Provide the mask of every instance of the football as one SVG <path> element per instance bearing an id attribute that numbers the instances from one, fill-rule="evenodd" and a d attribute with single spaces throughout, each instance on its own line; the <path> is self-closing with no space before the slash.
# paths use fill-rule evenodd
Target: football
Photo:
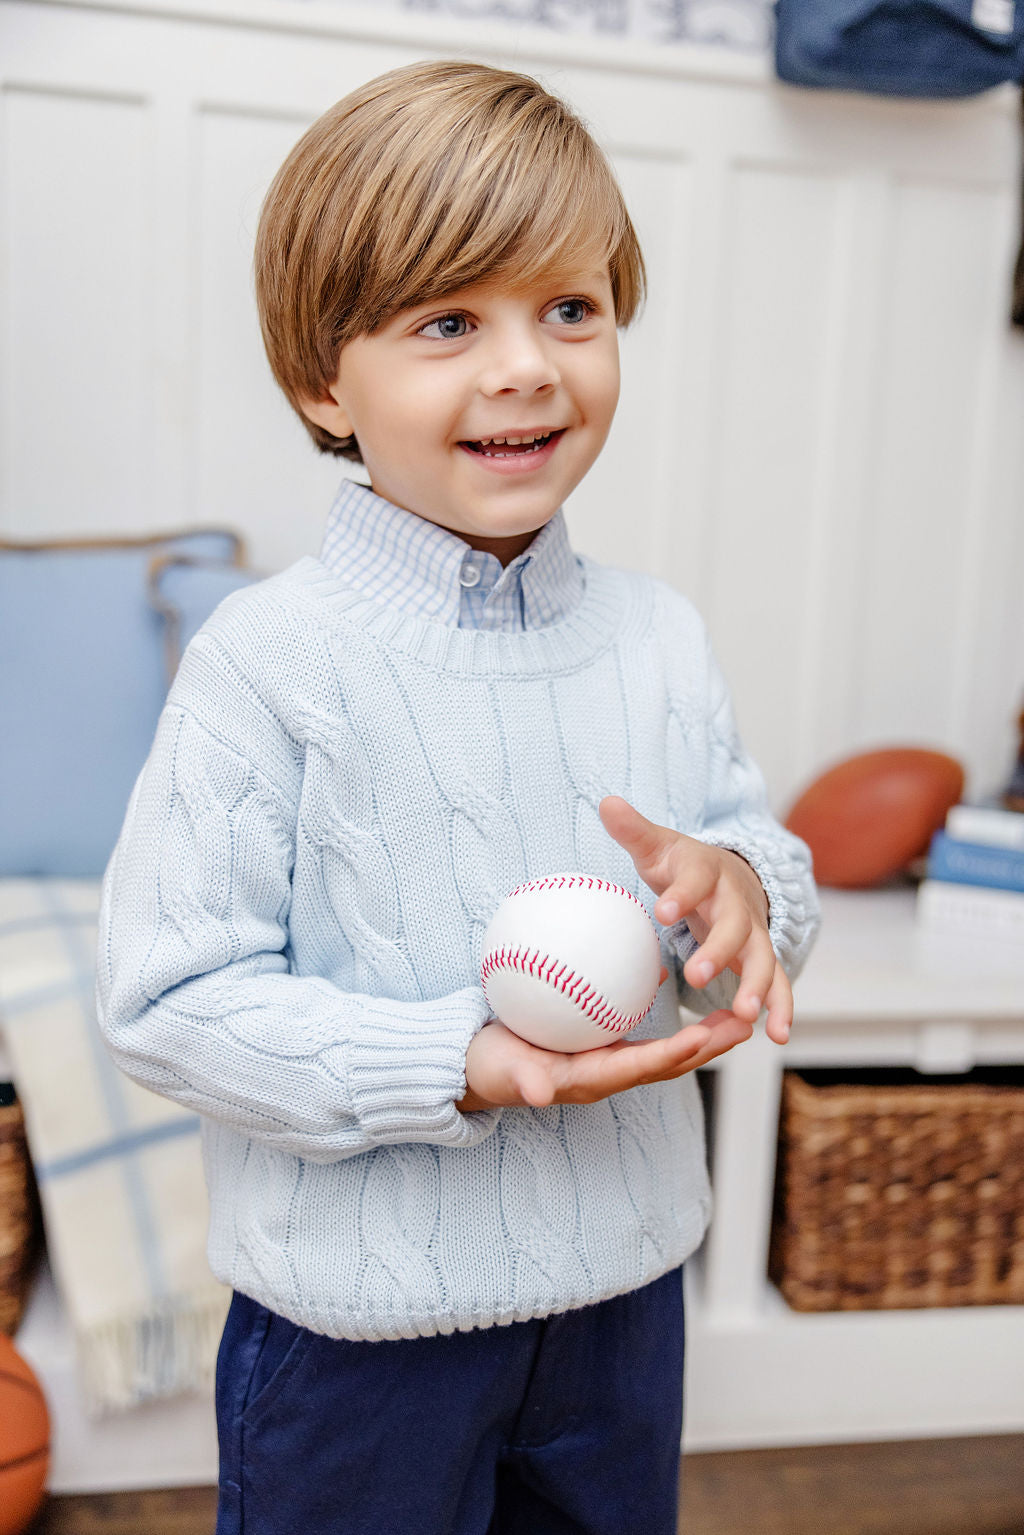
<path id="1" fill-rule="evenodd" d="M 932 834 L 943 826 L 947 810 L 962 798 L 965 771 L 957 760 L 941 752 L 922 748 L 895 747 L 857 754 L 829 768 L 800 794 L 786 817 L 785 825 L 808 844 L 812 853 L 815 877 L 819 884 L 843 888 L 868 888 L 901 872 L 927 852 Z"/>

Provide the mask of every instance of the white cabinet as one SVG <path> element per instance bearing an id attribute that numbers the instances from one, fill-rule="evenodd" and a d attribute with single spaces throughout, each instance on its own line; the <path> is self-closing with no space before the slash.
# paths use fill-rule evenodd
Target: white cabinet
<path id="1" fill-rule="evenodd" d="M 785 1067 L 911 1066 L 920 1071 L 963 1071 L 982 1064 L 1024 1063 L 1024 956 L 1018 973 L 987 974 L 968 951 L 949 955 L 941 970 L 918 949 L 911 890 L 824 892 L 822 936 L 796 989 L 796 1022 L 790 1044 L 779 1050 L 761 1034 L 716 1064 L 712 1154 L 715 1212 L 707 1243 L 688 1271 L 687 1449 L 704 1449 L 1024 1430 L 1024 1306 L 804 1315 L 790 1310 L 766 1277 L 781 1074 Z"/>

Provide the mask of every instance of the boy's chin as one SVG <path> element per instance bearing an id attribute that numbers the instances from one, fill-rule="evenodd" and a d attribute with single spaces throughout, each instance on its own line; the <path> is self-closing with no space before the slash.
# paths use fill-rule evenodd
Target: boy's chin
<path id="1" fill-rule="evenodd" d="M 519 518 L 498 519 L 470 528 L 462 537 L 501 540 L 529 537 L 533 537 L 557 515 L 560 505 L 540 512 Z"/>
<path id="2" fill-rule="evenodd" d="M 449 527 L 451 531 L 477 551 L 494 554 L 503 564 L 507 564 L 525 550 L 537 535 L 557 513 L 559 508 L 555 507 L 549 513 L 528 518 L 501 520 L 497 519 L 484 525 Z"/>

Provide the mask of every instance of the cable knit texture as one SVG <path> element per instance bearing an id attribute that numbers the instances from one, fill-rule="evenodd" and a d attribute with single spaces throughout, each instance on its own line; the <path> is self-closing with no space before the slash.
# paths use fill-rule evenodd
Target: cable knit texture
<path id="1" fill-rule="evenodd" d="M 374 603 L 312 558 L 224 603 L 187 650 L 105 879 L 98 983 L 101 1026 L 119 1065 L 139 1083 L 201 1112 L 211 1205 L 210 1262 L 217 1277 L 298 1323 L 333 1336 L 366 1339 L 418 1336 L 542 1316 L 638 1287 L 678 1264 L 699 1245 L 710 1213 L 699 1096 L 694 1078 L 639 1088 L 594 1105 L 459 1113 L 467 1045 L 490 1015 L 478 980 L 483 931 L 498 902 L 517 884 L 549 873 L 581 869 L 625 885 L 651 910 L 654 898 L 598 820 L 600 798 L 621 793 L 652 819 L 743 853 L 769 892 L 773 944 L 793 975 L 812 941 L 817 911 L 806 849 L 768 815 L 761 778 L 739 743 L 725 690 L 693 606 L 661 583 L 583 561 L 583 598 L 562 622 L 518 633 L 460 629 Z M 665 1035 L 679 1026 L 675 980 L 694 943 L 682 923 L 662 936 L 674 973 L 636 1035 Z M 682 1000 L 704 1012 L 732 993 L 728 980 Z"/>

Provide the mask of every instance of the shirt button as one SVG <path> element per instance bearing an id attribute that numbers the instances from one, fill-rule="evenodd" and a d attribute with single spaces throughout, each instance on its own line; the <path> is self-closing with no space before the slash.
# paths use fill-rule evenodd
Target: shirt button
<path id="1" fill-rule="evenodd" d="M 466 588 L 472 588 L 478 585 L 481 579 L 481 571 L 479 567 L 471 563 L 465 563 L 462 568 L 459 579 L 462 586 Z"/>

